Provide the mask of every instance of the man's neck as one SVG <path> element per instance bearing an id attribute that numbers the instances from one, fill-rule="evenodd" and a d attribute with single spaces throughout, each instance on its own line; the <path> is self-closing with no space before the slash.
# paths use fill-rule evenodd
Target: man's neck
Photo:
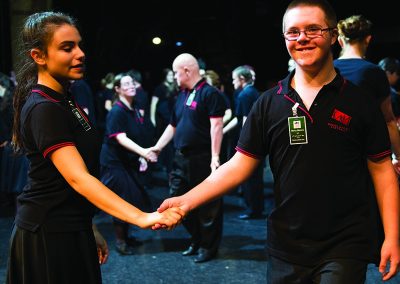
<path id="1" fill-rule="evenodd" d="M 336 72 L 332 64 L 328 64 L 327 66 L 315 72 L 308 72 L 296 66 L 296 71 L 294 76 L 291 81 L 291 87 L 294 88 L 301 98 L 303 102 L 307 109 L 310 108 L 317 95 L 323 86 L 331 82 L 336 76 Z"/>
<path id="2" fill-rule="evenodd" d="M 192 79 L 188 85 L 189 85 L 189 89 L 191 90 L 195 88 L 195 87 L 199 82 L 199 81 L 203 79 L 201 76 L 197 76 L 193 78 Z"/>

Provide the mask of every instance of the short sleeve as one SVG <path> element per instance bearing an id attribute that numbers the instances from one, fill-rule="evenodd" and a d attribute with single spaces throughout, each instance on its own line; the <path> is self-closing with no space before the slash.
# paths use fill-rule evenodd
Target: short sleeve
<path id="1" fill-rule="evenodd" d="M 62 147 L 75 145 L 73 137 L 73 132 L 70 125 L 66 111 L 55 103 L 41 103 L 34 107 L 31 112 L 30 118 L 26 122 L 31 130 L 33 140 L 37 148 L 43 155 L 46 158 L 48 154 L 57 149 Z"/>
<path id="2" fill-rule="evenodd" d="M 367 120 L 367 124 L 366 131 L 367 129 L 366 144 L 366 153 L 369 159 L 375 160 L 379 160 L 387 156 L 391 156 L 391 147 L 388 129 L 381 111 L 376 104 L 372 103 L 372 98 L 367 106 L 368 112 Z"/>
<path id="3" fill-rule="evenodd" d="M 222 95 L 222 94 L 219 93 L 217 89 L 213 90 L 212 89 L 206 98 L 206 104 L 208 111 L 209 116 L 212 117 L 223 117 L 226 109 L 226 104 Z"/>
<path id="4" fill-rule="evenodd" d="M 106 124 L 106 133 L 109 138 L 115 137 L 117 135 L 121 133 L 126 133 L 126 123 L 127 123 L 122 112 L 115 108 L 109 112 L 109 113 L 107 117 Z"/>
<path id="5" fill-rule="evenodd" d="M 241 131 L 240 136 L 236 150 L 248 156 L 259 159 L 267 155 L 266 151 L 265 130 L 265 125 L 263 115 L 265 111 L 263 107 L 263 100 L 259 100 L 252 106 L 251 110 Z"/>

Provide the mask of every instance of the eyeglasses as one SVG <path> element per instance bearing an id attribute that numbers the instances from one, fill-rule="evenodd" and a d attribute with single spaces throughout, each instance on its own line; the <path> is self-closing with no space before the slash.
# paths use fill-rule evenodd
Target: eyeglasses
<path id="1" fill-rule="evenodd" d="M 297 41 L 300 36 L 302 32 L 309 38 L 314 38 L 322 36 L 324 32 L 329 31 L 335 29 L 333 28 L 319 28 L 314 27 L 310 28 L 307 28 L 303 30 L 296 30 L 296 29 L 285 31 L 283 34 L 284 38 L 289 41 Z"/>

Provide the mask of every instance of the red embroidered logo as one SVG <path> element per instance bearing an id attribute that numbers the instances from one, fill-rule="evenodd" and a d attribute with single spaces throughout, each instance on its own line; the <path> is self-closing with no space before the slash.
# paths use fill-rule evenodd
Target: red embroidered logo
<path id="1" fill-rule="evenodd" d="M 348 126 L 349 125 L 352 118 L 352 117 L 336 109 L 335 108 L 332 115 L 332 119 L 333 119 L 343 124 L 344 125 Z"/>

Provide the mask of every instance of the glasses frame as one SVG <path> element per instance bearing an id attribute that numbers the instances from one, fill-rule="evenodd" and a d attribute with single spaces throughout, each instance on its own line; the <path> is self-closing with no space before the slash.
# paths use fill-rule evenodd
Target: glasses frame
<path id="1" fill-rule="evenodd" d="M 311 39 L 323 36 L 323 34 L 324 32 L 334 30 L 335 28 L 328 27 L 326 28 L 317 28 L 313 27 L 311 28 L 307 28 L 303 30 L 298 30 L 297 32 L 298 34 L 296 38 L 288 38 L 286 34 L 288 31 L 283 32 L 282 34 L 285 39 L 289 41 L 297 41 L 301 34 L 302 33 L 304 33 L 306 37 L 310 38 Z M 311 31 L 309 30 L 319 30 L 319 34 L 315 35 L 311 35 L 307 33 Z M 290 31 L 293 32 L 295 31 Z"/>

